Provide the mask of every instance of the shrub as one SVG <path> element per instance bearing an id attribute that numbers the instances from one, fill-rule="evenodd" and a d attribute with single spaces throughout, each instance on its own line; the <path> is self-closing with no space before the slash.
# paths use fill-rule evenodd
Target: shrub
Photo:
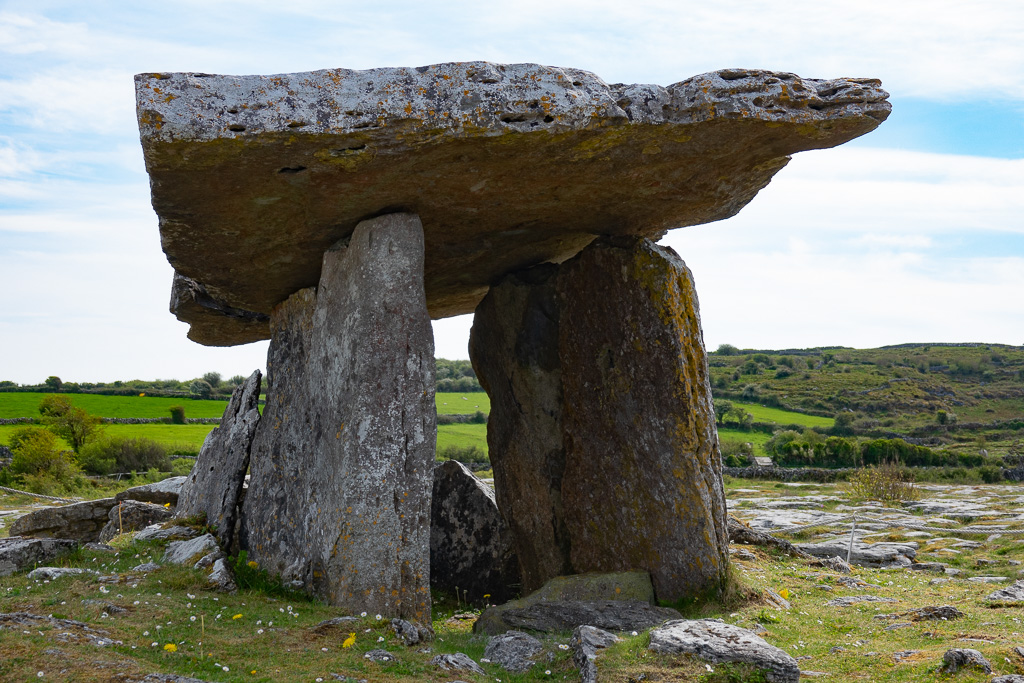
<path id="1" fill-rule="evenodd" d="M 456 460 L 463 463 L 484 463 L 489 462 L 487 454 L 482 450 L 475 446 L 467 446 L 463 447 L 454 445 L 448 445 L 438 452 L 438 456 L 444 459 Z"/>
<path id="2" fill-rule="evenodd" d="M 203 399 L 208 399 L 214 390 L 210 383 L 202 379 L 196 379 L 191 382 L 189 386 L 189 391 L 192 396 Z"/>
<path id="3" fill-rule="evenodd" d="M 481 424 L 486 424 L 488 419 L 487 414 L 483 413 L 484 412 L 477 410 L 470 419 L 470 423 Z"/>
<path id="4" fill-rule="evenodd" d="M 217 372 L 207 372 L 202 376 L 202 380 L 206 382 L 213 388 L 218 387 L 222 380 L 222 376 Z"/>
<path id="5" fill-rule="evenodd" d="M 145 437 L 108 437 L 87 444 L 79 454 L 79 461 L 87 473 L 98 475 L 109 474 L 113 472 L 131 472 L 156 468 L 162 471 L 169 471 L 172 466 L 165 446 Z"/>
<path id="6" fill-rule="evenodd" d="M 89 440 L 99 432 L 100 419 L 73 405 L 67 396 L 48 395 L 40 403 L 38 409 L 42 417 L 43 421 L 54 434 L 65 439 L 76 452 Z"/>
<path id="7" fill-rule="evenodd" d="M 81 483 L 81 472 L 75 461 L 72 453 L 59 448 L 56 436 L 48 430 L 36 427 L 27 427 L 16 430 L 10 439 L 10 448 L 13 454 L 10 472 L 22 481 L 27 490 L 46 495 L 55 492 L 71 492 Z"/>
<path id="8" fill-rule="evenodd" d="M 181 425 L 186 424 L 185 407 L 180 405 L 174 405 L 169 408 L 172 423 Z"/>
<path id="9" fill-rule="evenodd" d="M 904 500 L 916 500 L 919 496 L 919 492 L 915 489 L 913 473 L 908 469 L 892 464 L 884 464 L 876 466 L 863 468 L 851 474 L 849 479 L 851 492 L 854 497 L 861 499 L 877 500 L 885 502 L 898 502 Z"/>

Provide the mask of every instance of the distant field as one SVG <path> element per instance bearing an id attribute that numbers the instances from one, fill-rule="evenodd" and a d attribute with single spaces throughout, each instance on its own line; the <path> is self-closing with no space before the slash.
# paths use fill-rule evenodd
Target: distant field
<path id="1" fill-rule="evenodd" d="M 439 393 L 435 394 L 438 414 L 472 414 L 478 411 L 488 414 L 490 410 L 489 396 L 484 392 L 470 392 L 468 393 Z"/>
<path id="2" fill-rule="evenodd" d="M 437 451 L 441 451 L 445 447 L 451 445 L 462 447 L 475 446 L 487 453 L 486 424 L 452 424 L 450 425 L 439 425 L 437 435 Z"/>
<path id="3" fill-rule="evenodd" d="M 745 443 L 752 443 L 754 446 L 754 455 L 761 456 L 768 455 L 764 450 L 764 443 L 767 442 L 771 435 L 758 432 L 750 432 L 725 428 L 718 428 L 719 441 L 737 441 Z"/>
<path id="4" fill-rule="evenodd" d="M 734 405 L 748 411 L 753 417 L 755 422 L 773 422 L 781 425 L 796 424 L 808 427 L 824 427 L 831 428 L 834 424 L 833 418 L 815 416 L 747 403 L 732 401 Z"/>
<path id="5" fill-rule="evenodd" d="M 151 418 L 170 417 L 169 407 L 175 405 L 180 405 L 185 408 L 186 418 L 222 417 L 227 401 L 182 398 L 123 396 L 109 396 L 89 394 L 60 394 L 71 399 L 72 404 L 93 415 L 114 418 Z M 0 418 L 39 417 L 38 405 L 47 394 L 43 393 L 17 392 L 0 392 Z"/>

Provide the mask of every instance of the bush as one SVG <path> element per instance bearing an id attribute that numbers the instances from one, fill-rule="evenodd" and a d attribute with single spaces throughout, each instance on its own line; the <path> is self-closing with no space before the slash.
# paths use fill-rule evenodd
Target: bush
<path id="1" fill-rule="evenodd" d="M 185 407 L 180 405 L 174 405 L 169 408 L 172 423 L 181 425 L 186 424 Z"/>
<path id="2" fill-rule="evenodd" d="M 56 436 L 48 430 L 36 427 L 26 427 L 15 430 L 10 439 L 10 448 L 13 454 L 10 472 L 22 481 L 27 490 L 43 494 L 71 492 L 81 484 L 81 471 L 77 465 L 71 452 L 63 451 L 59 448 Z"/>
<path id="3" fill-rule="evenodd" d="M 213 391 L 213 389 L 210 383 L 202 379 L 196 379 L 189 384 L 189 391 L 192 396 L 202 399 L 209 399 Z"/>
<path id="4" fill-rule="evenodd" d="M 463 463 L 484 463 L 489 462 L 487 454 L 482 450 L 475 446 L 468 446 L 462 447 L 454 445 L 449 445 L 438 452 L 438 456 L 443 459 L 447 459 L 456 460 Z"/>
<path id="5" fill-rule="evenodd" d="M 73 405 L 67 396 L 53 395 L 48 395 L 40 403 L 38 409 L 44 422 L 54 434 L 65 439 L 76 452 L 89 440 L 99 432 L 100 419 Z"/>
<path id="6" fill-rule="evenodd" d="M 202 380 L 208 383 L 212 388 L 216 388 L 220 385 L 222 378 L 221 374 L 217 372 L 207 372 L 202 376 Z"/>
<path id="7" fill-rule="evenodd" d="M 883 464 L 878 466 L 863 468 L 851 474 L 849 479 L 852 496 L 861 499 L 877 500 L 885 502 L 898 502 L 904 500 L 916 500 L 919 496 L 919 492 L 915 489 L 913 473 L 906 468 L 891 464 Z"/>
<path id="8" fill-rule="evenodd" d="M 481 424 L 486 424 L 488 419 L 487 414 L 483 413 L 484 412 L 477 410 L 470 419 L 470 423 Z"/>
<path id="9" fill-rule="evenodd" d="M 79 462 L 88 474 L 103 475 L 115 472 L 130 472 L 153 469 L 169 472 L 171 465 L 166 447 L 150 439 L 143 437 L 110 437 L 88 443 L 79 454 Z"/>

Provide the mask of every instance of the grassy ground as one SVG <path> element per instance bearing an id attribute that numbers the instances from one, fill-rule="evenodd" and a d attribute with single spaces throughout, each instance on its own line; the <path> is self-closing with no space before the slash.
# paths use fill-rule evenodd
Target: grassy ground
<path id="1" fill-rule="evenodd" d="M 743 443 L 752 443 L 754 447 L 754 455 L 761 456 L 767 455 L 764 449 L 764 445 L 772 435 L 759 432 L 745 431 L 727 428 L 719 428 L 718 431 L 720 442 L 735 441 Z"/>
<path id="2" fill-rule="evenodd" d="M 435 394 L 437 414 L 472 414 L 480 411 L 486 414 L 490 413 L 490 404 L 488 395 L 483 392 L 470 392 L 466 393 L 439 393 Z"/>
<path id="3" fill-rule="evenodd" d="M 53 564 L 99 570 L 106 579 L 70 577 L 49 582 L 29 581 L 24 573 L 0 579 L 0 614 L 19 612 L 77 620 L 95 632 L 89 637 L 80 626 L 38 622 L 6 630 L 1 640 L 0 680 L 113 681 L 120 673 L 138 678 L 154 672 L 191 676 L 207 681 L 331 681 L 340 676 L 377 682 L 416 681 L 439 683 L 456 679 L 473 682 L 579 681 L 565 649 L 568 633 L 544 638 L 552 659 L 516 676 L 484 661 L 485 676 L 442 672 L 428 664 L 432 655 L 462 651 L 479 662 L 487 641 L 469 632 L 477 611 L 436 594 L 433 626 L 438 637 L 425 648 L 400 645 L 385 620 L 368 613 L 343 628 L 316 628 L 320 622 L 346 612 L 299 596 L 283 594 L 262 580 L 232 596 L 208 590 L 202 571 L 168 566 L 145 574 L 132 569 L 140 563 L 162 558 L 161 544 L 135 543 L 128 534 L 114 541 L 118 553 L 83 550 Z M 1015 572 L 1020 568 L 1009 562 L 1024 559 L 1024 546 L 1012 537 L 983 541 L 980 548 L 943 553 L 959 539 L 947 533 L 919 540 L 921 560 L 938 556 L 964 572 L 961 576 L 933 583 L 936 573 L 855 568 L 852 577 L 864 583 L 851 589 L 838 583 L 839 575 L 806 561 L 773 554 L 759 547 L 742 546 L 752 555 L 732 562 L 737 588 L 731 600 L 689 608 L 686 618 L 717 618 L 743 627 L 765 629 L 762 638 L 798 658 L 802 671 L 825 673 L 824 680 L 855 680 L 906 683 L 937 680 L 976 683 L 992 677 L 968 670 L 950 678 L 939 673 L 943 652 L 954 646 L 980 650 L 998 674 L 1024 673 L 1024 661 L 1012 648 L 1024 644 L 1024 614 L 1019 607 L 988 606 L 983 598 L 997 586 L 970 582 L 964 577 Z M 753 681 L 724 666 L 705 667 L 702 662 L 648 652 L 649 635 L 644 630 L 598 655 L 601 681 L 699 681 L 713 683 Z M 731 501 L 820 496 L 851 502 L 843 485 L 788 485 L 730 479 L 726 488 Z M 995 507 L 1012 511 L 1024 487 L 979 487 L 947 490 L 942 496 L 1003 501 Z M 918 607 L 952 605 L 965 613 L 961 619 L 913 622 L 909 617 L 882 618 Z M 830 608 L 824 603 L 836 597 L 860 595 L 888 598 L 896 602 Z M 768 606 L 763 597 L 768 590 L 788 593 L 789 609 Z M 372 663 L 362 655 L 378 647 L 393 653 L 394 662 Z M 0 495 L 0 510 L 28 501 Z M 115 643 L 97 648 L 95 638 L 108 637 Z M 887 540 L 890 531 L 867 540 Z"/>
<path id="4" fill-rule="evenodd" d="M 451 425 L 438 425 L 437 442 L 437 450 L 440 451 L 444 448 L 451 445 L 461 447 L 474 446 L 487 453 L 486 424 L 451 424 Z"/>
<path id="5" fill-rule="evenodd" d="M 746 411 L 752 415 L 755 422 L 774 423 L 781 425 L 797 424 L 806 427 L 818 427 L 831 428 L 834 424 L 834 419 L 830 417 L 823 417 L 811 415 L 743 402 L 733 401 L 734 405 Z"/>
<path id="6" fill-rule="evenodd" d="M 180 405 L 185 408 L 186 418 L 222 417 L 227 401 L 201 400 L 186 398 L 180 398 L 125 396 L 109 396 L 86 394 L 61 394 L 71 399 L 74 405 L 93 415 L 114 418 L 153 418 L 170 417 L 169 406 Z M 0 418 L 39 417 L 38 405 L 47 394 L 42 393 L 0 392 Z"/>

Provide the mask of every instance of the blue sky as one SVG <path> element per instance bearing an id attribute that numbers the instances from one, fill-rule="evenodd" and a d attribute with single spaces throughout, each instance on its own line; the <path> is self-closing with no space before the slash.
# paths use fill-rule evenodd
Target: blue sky
<path id="1" fill-rule="evenodd" d="M 1018 0 L 841 2 L 822 0 L 689 2 L 684 0 L 468 2 L 174 1 L 151 3 L 0 0 L 0 292 L 0 378 L 33 384 L 52 374 L 76 381 L 197 376 L 209 370 L 244 375 L 265 364 L 266 343 L 212 350 L 186 340 L 187 327 L 167 312 L 171 272 L 160 249 L 135 122 L 132 74 L 144 71 L 202 71 L 214 73 L 279 73 L 334 67 L 414 66 L 447 61 L 532 62 L 591 70 L 607 81 L 669 84 L 702 72 L 729 67 L 768 68 L 816 78 L 881 77 L 894 105 L 893 115 L 877 131 L 838 149 L 800 154 L 736 218 L 672 232 L 662 241 L 677 250 L 695 274 L 706 344 L 769 348 L 838 345 L 865 347 L 916 341 L 1024 343 L 1024 8 Z M 435 323 L 438 356 L 464 359 L 470 319 L 465 317 Z"/>

